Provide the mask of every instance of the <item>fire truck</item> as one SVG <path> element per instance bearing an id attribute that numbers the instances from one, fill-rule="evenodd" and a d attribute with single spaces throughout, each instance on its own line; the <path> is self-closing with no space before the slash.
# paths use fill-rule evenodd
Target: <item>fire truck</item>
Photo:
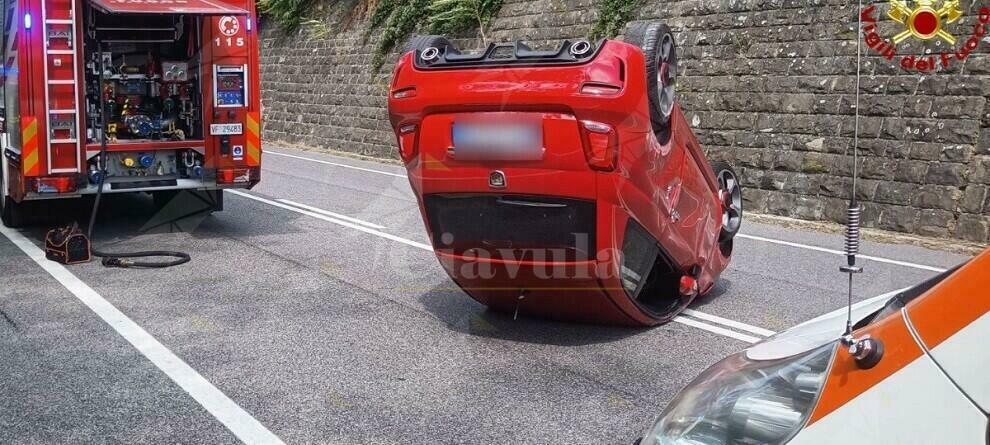
<path id="1" fill-rule="evenodd" d="M 49 200 L 76 198 L 97 193 L 150 193 L 160 205 L 184 189 L 208 197 L 211 210 L 222 210 L 223 188 L 252 188 L 261 178 L 259 53 L 254 0 L 2 0 L 3 87 L 0 91 L 0 143 L 3 152 L 0 198 L 3 224 L 14 227 L 42 209 Z"/>

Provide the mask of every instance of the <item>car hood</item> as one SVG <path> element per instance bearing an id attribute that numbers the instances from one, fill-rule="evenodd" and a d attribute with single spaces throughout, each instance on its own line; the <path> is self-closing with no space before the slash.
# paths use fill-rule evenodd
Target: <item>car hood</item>
<path id="1" fill-rule="evenodd" d="M 790 357 L 824 345 L 838 339 L 845 333 L 847 313 L 847 308 L 843 307 L 802 323 L 787 330 L 781 332 L 747 349 L 746 354 L 750 360 L 772 360 Z M 859 302 L 852 306 L 852 319 L 854 324 L 858 321 L 880 309 L 896 294 L 905 290 L 900 289 Z"/>

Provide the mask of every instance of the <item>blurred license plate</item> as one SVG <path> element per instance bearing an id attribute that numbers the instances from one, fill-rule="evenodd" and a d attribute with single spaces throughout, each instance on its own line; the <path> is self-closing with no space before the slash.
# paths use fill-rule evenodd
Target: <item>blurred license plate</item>
<path id="1" fill-rule="evenodd" d="M 238 123 L 236 124 L 211 124 L 210 129 L 211 135 L 238 135 L 242 134 L 242 124 Z"/>
<path id="2" fill-rule="evenodd" d="M 452 153 L 455 160 L 478 160 L 515 161 L 542 160 L 544 151 L 541 125 L 537 122 L 525 123 L 472 123 L 458 122 L 453 125 L 452 136 L 454 146 Z"/>

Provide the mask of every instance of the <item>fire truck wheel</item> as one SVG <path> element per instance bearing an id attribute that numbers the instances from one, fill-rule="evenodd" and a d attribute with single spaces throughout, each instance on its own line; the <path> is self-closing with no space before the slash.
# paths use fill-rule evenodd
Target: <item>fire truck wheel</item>
<path id="1" fill-rule="evenodd" d="M 459 50 L 455 47 L 444 37 L 437 35 L 415 35 L 408 40 L 402 53 L 410 51 L 416 51 L 416 56 L 421 63 L 428 63 L 436 58 L 439 54 L 460 54 Z M 428 48 L 435 48 L 439 51 L 434 55 L 427 54 L 429 61 L 424 58 L 424 51 Z"/>
<path id="2" fill-rule="evenodd" d="M 0 178 L 0 220 L 4 226 L 15 228 L 22 226 L 25 222 L 23 212 L 22 205 L 13 201 L 10 197 L 6 195 L 6 186 L 3 182 L 3 178 Z"/>
<path id="3" fill-rule="evenodd" d="M 166 191 L 159 191 L 151 193 L 153 199 L 154 207 L 159 210 L 165 207 L 168 203 L 174 199 L 178 192 L 171 190 Z"/>
<path id="4" fill-rule="evenodd" d="M 666 24 L 659 22 L 643 22 L 631 25 L 625 37 L 626 42 L 639 46 L 642 50 L 646 59 L 646 69 L 647 93 L 649 104 L 652 128 L 661 143 L 666 143 L 669 139 L 671 132 L 670 120 L 675 102 L 675 91 L 677 71 L 677 63 L 676 46 L 672 32 Z"/>
<path id="5" fill-rule="evenodd" d="M 224 207 L 223 193 L 222 190 L 194 191 L 169 190 L 163 191 L 152 192 L 153 201 L 156 209 L 160 210 L 182 194 L 188 194 L 181 197 L 179 202 L 187 203 L 199 201 L 203 204 L 193 204 L 198 209 L 202 209 L 211 212 L 216 212 L 223 211 Z M 205 209 L 202 205 L 205 204 Z"/>
<path id="6" fill-rule="evenodd" d="M 208 201 L 211 203 L 213 212 L 218 212 L 223 211 L 224 207 L 224 195 L 223 190 L 212 190 L 206 192 Z"/>

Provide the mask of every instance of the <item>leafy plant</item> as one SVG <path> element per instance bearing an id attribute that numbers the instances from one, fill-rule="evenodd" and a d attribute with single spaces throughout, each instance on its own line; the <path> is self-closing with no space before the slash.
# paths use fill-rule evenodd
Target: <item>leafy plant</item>
<path id="1" fill-rule="evenodd" d="M 306 21 L 305 15 L 312 9 L 317 0 L 258 0 L 257 7 L 261 13 L 268 16 L 274 20 L 282 30 L 288 33 L 296 32 Z"/>
<path id="2" fill-rule="evenodd" d="M 430 0 L 383 0 L 376 8 L 372 15 L 366 36 L 370 35 L 377 25 L 384 22 L 384 28 L 377 43 L 372 62 L 376 70 L 382 66 L 389 52 L 415 30 L 418 25 L 427 17 Z"/>
<path id="3" fill-rule="evenodd" d="M 628 22 L 631 21 L 636 11 L 642 4 L 643 0 L 603 0 L 599 9 L 598 18 L 591 32 L 590 37 L 594 40 L 601 38 L 609 38 L 614 37 L 620 33 Z"/>
<path id="4" fill-rule="evenodd" d="M 483 44 L 487 44 L 488 40 L 486 30 L 492 19 L 502 6 L 502 0 L 432 0 L 429 7 L 430 15 L 428 19 L 431 33 L 444 34 L 462 32 L 477 27 L 481 36 Z"/>
<path id="5" fill-rule="evenodd" d="M 380 68 L 388 54 L 392 50 L 418 28 L 425 29 L 432 33 L 443 34 L 456 33 L 478 28 L 483 41 L 487 42 L 487 31 L 491 20 L 502 6 L 503 0 L 380 0 L 371 15 L 366 38 L 379 27 L 383 28 L 374 53 L 373 62 L 375 69 Z"/>

